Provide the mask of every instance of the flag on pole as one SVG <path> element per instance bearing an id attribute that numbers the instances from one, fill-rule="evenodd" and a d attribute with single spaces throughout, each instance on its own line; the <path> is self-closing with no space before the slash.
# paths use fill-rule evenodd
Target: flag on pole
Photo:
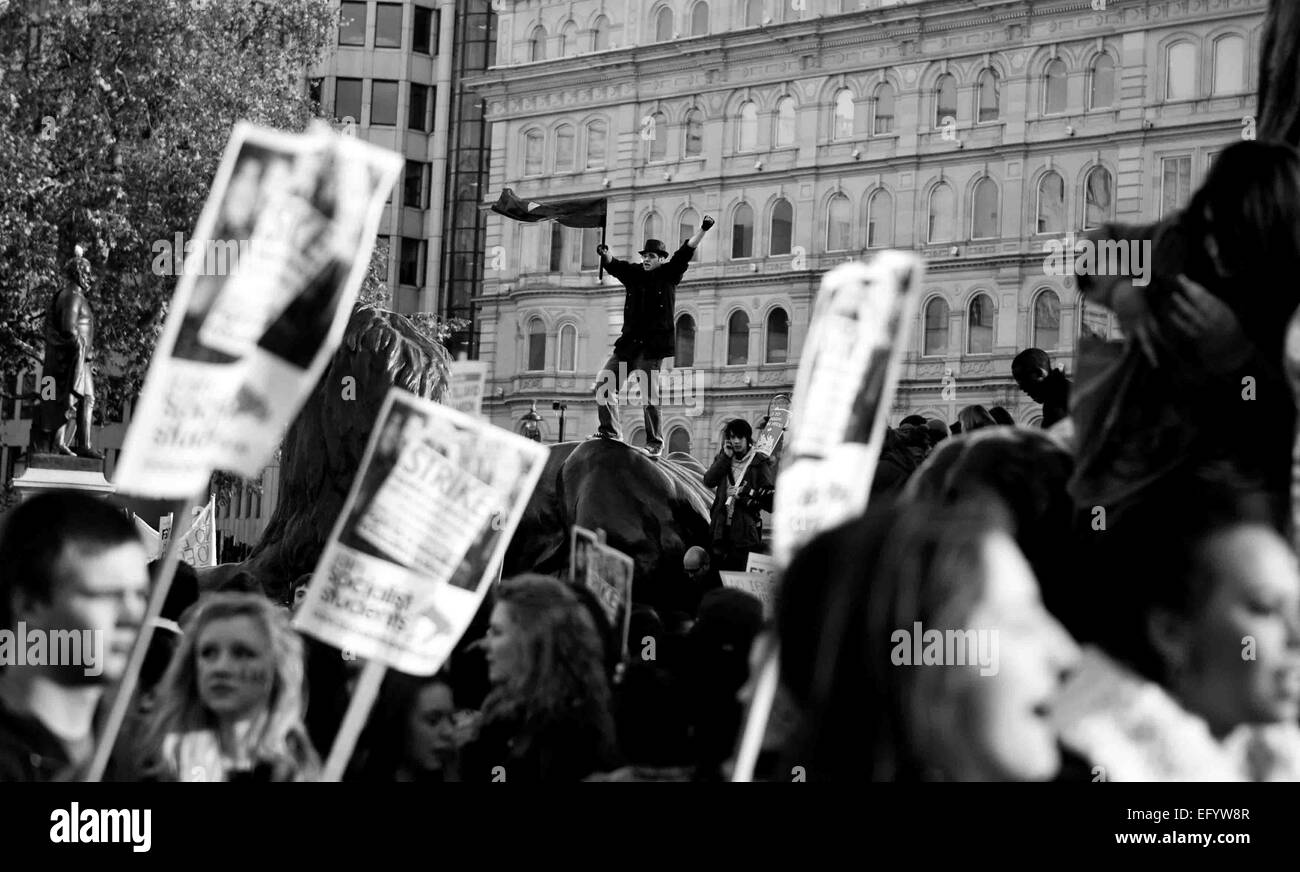
<path id="1" fill-rule="evenodd" d="M 533 223 L 545 220 L 554 220 L 565 226 L 577 228 L 604 228 L 607 206 L 606 198 L 594 198 L 545 201 L 519 199 L 510 188 L 504 188 L 497 202 L 491 206 L 491 210 L 508 218 L 522 222 Z"/>

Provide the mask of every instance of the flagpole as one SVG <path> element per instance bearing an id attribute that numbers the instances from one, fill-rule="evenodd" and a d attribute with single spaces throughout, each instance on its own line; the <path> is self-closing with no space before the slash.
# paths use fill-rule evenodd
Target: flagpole
<path id="1" fill-rule="evenodd" d="M 602 220 L 601 231 L 601 246 L 605 245 L 607 217 L 607 212 Z M 603 257 L 598 256 L 599 268 L 598 281 L 603 282 Z"/>

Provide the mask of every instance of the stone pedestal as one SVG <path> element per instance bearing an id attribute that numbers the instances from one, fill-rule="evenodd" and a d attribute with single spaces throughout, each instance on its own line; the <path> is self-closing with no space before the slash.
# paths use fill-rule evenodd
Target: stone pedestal
<path id="1" fill-rule="evenodd" d="M 13 486 L 19 493 L 21 500 L 49 490 L 76 490 L 107 495 L 114 493 L 115 489 L 104 476 L 104 461 L 56 454 L 29 454 L 27 467 L 21 476 L 16 476 L 12 481 Z"/>

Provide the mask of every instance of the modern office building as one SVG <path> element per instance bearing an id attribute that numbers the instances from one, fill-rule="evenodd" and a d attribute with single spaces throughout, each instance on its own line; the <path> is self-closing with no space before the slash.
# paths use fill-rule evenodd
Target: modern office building
<path id="1" fill-rule="evenodd" d="M 727 418 L 759 418 L 773 394 L 791 391 L 819 279 L 833 265 L 886 248 L 916 250 L 929 263 L 892 419 L 917 412 L 951 421 L 966 404 L 1003 405 L 1019 422 L 1037 423 L 1041 409 L 1018 391 L 1009 373 L 1012 357 L 1027 346 L 1044 348 L 1069 372 L 1081 330 L 1115 334 L 1112 315 L 1084 305 L 1071 278 L 1044 267 L 1048 246 L 1105 221 L 1150 222 L 1184 205 L 1219 149 L 1249 134 L 1265 0 L 1196 3 L 1153 0 L 881 3 L 840 0 L 679 0 L 500 2 L 496 65 L 467 84 L 486 98 L 492 153 L 488 203 L 506 186 L 525 199 L 608 196 L 607 240 L 616 256 L 633 259 L 647 236 L 675 246 L 708 214 L 718 219 L 678 290 L 677 355 L 663 412 L 670 447 L 710 457 Z M 492 365 L 490 415 L 497 424 L 514 427 L 535 404 L 547 441 L 557 437 L 556 403 L 567 404 L 566 437 L 593 432 L 596 414 L 588 390 L 622 324 L 622 288 L 598 274 L 594 248 L 600 232 L 515 222 L 494 214 L 489 219 L 480 348 Z M 642 438 L 639 414 L 623 411 L 632 442 Z"/>

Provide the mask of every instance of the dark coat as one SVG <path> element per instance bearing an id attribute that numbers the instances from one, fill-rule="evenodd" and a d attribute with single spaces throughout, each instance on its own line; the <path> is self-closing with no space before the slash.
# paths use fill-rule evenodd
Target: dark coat
<path id="1" fill-rule="evenodd" d="M 731 521 L 728 526 L 726 506 L 728 486 L 733 485 L 731 459 L 724 451 L 720 451 L 704 476 L 704 485 L 716 489 L 710 513 L 712 542 L 716 545 L 722 543 L 733 549 L 757 549 L 762 543 L 762 526 L 761 511 L 772 511 L 775 476 L 771 459 L 764 455 L 756 455 L 745 472 L 742 491 L 737 500 Z"/>
<path id="2" fill-rule="evenodd" d="M 0 783 L 13 782 L 43 782 L 68 780 L 71 761 L 63 743 L 36 718 L 13 711 L 0 702 Z"/>
<path id="3" fill-rule="evenodd" d="M 630 359 L 639 353 L 648 358 L 665 358 L 675 355 L 675 291 L 696 251 L 685 242 L 669 260 L 654 270 L 647 271 L 640 265 L 612 258 L 604 268 L 627 288 L 622 333 L 613 349 L 621 358 Z"/>
<path id="4" fill-rule="evenodd" d="M 580 781 L 593 774 L 613 770 L 621 763 L 611 743 L 602 737 L 599 727 L 581 716 L 550 723 L 535 731 L 525 730 L 517 720 L 504 718 L 487 721 L 482 725 L 476 738 L 461 749 L 460 762 L 461 780 L 465 782 L 489 782 L 502 779 L 511 783 L 563 783 Z"/>

